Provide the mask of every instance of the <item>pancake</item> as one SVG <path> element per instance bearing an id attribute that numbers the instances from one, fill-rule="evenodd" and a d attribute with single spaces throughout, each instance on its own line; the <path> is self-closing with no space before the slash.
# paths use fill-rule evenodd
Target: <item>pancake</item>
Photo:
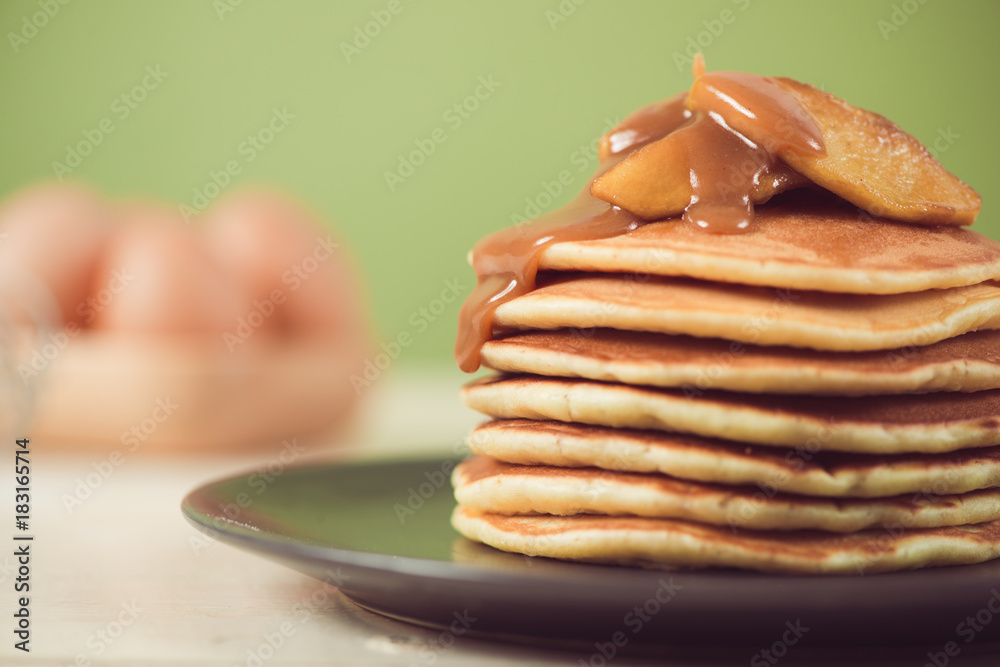
<path id="1" fill-rule="evenodd" d="M 608 470 L 643 473 L 661 473 L 682 479 L 732 485 L 754 485 L 763 490 L 827 497 L 876 497 L 924 493 L 937 495 L 956 494 L 1000 485 L 1000 447 L 976 448 L 941 454 L 919 454 L 884 456 L 755 446 L 685 434 L 610 428 L 582 424 L 519 419 L 489 421 L 474 430 L 467 441 L 472 452 L 516 464 L 567 467 L 596 467 Z"/>
<path id="2" fill-rule="evenodd" d="M 785 291 L 766 288 L 705 282 L 688 279 L 624 275 L 548 274 L 534 291 L 500 305 L 495 312 L 495 324 L 500 328 L 521 329 L 593 328 L 597 327 L 721 338 L 759 345 L 784 345 L 836 351 L 863 351 L 927 345 L 970 331 L 1000 328 L 1000 283 L 986 282 L 970 286 L 894 295 L 859 295 Z"/>
<path id="3" fill-rule="evenodd" d="M 678 431 L 764 445 L 882 454 L 914 452 L 941 452 L 1000 444 L 1000 389 L 973 393 L 944 392 L 935 394 L 832 398 L 760 394 L 740 394 L 713 390 L 692 398 L 677 390 L 525 375 L 487 377 L 464 386 L 461 396 L 467 406 L 496 418 L 519 418 L 579 422 L 613 427 Z"/>
<path id="4" fill-rule="evenodd" d="M 923 227 L 871 217 L 842 199 L 809 191 L 797 191 L 776 197 L 765 206 L 757 207 L 753 225 L 745 234 L 707 234 L 697 226 L 674 219 L 646 224 L 629 233 L 602 240 L 566 242 L 551 245 L 541 255 L 539 267 L 546 270 L 631 273 L 691 277 L 705 280 L 782 288 L 864 294 L 891 294 L 969 285 L 1000 277 L 1000 244 L 977 233 L 951 226 Z"/>
<path id="5" fill-rule="evenodd" d="M 968 392 L 1000 388 L 1000 330 L 971 333 L 926 346 L 886 351 L 856 352 L 823 352 L 796 348 L 751 346 L 724 340 L 604 329 L 582 332 L 574 330 L 530 331 L 487 342 L 482 349 L 483 364 L 495 370 L 567 377 L 577 377 L 634 384 L 704 390 L 713 388 L 733 391 L 825 395 L 850 395 L 960 391 Z"/>
<path id="6" fill-rule="evenodd" d="M 657 474 L 613 472 L 594 468 L 563 468 L 548 466 L 518 466 L 483 457 L 472 457 L 455 468 L 452 479 L 458 504 L 475 510 L 506 515 L 546 514 L 563 516 L 586 514 L 681 519 L 729 527 L 735 534 L 743 530 L 792 530 L 811 529 L 842 533 L 895 524 L 910 529 L 970 524 L 1000 519 L 1000 489 L 986 489 L 958 495 L 908 495 L 869 499 L 834 499 L 795 495 L 748 486 L 733 486 L 692 482 Z"/>
<path id="7" fill-rule="evenodd" d="M 818 531 L 743 531 L 735 536 L 729 528 L 671 519 L 582 515 L 564 517 L 548 516 L 508 516 L 480 512 L 458 505 L 452 516 L 452 526 L 466 537 L 508 552 L 573 560 L 652 567 L 668 569 L 687 568 L 726 567 L 778 573 L 827 574 L 863 574 L 937 566 L 979 563 L 1000 556 L 1000 521 L 960 526 L 909 530 L 891 527 L 848 534 L 837 534 Z"/>

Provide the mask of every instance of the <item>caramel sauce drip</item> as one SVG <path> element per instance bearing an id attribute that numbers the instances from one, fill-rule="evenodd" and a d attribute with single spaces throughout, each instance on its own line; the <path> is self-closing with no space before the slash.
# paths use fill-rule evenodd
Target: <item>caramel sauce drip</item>
<path id="1" fill-rule="evenodd" d="M 499 305 L 531 291 L 535 286 L 540 254 L 545 248 L 557 242 L 600 239 L 618 235 L 637 227 L 644 222 L 634 214 L 590 196 L 590 184 L 566 206 L 523 224 L 501 230 L 479 241 L 472 252 L 473 266 L 477 275 L 477 285 L 460 310 L 455 356 L 457 364 L 464 372 L 473 372 L 479 368 L 482 345 L 493 337 L 493 314 Z M 608 162 L 607 168 L 618 162 L 619 158 Z"/>
<path id="2" fill-rule="evenodd" d="M 602 164 L 590 183 L 639 149 L 672 133 L 681 140 L 692 193 L 682 219 L 715 233 L 732 233 L 748 230 L 753 216 L 752 194 L 758 182 L 773 175 L 779 163 L 777 153 L 786 149 L 806 154 L 824 151 L 821 133 L 808 113 L 771 79 L 733 72 L 706 73 L 696 66 L 693 90 L 643 108 L 632 114 L 603 138 L 599 147 Z M 601 239 L 623 234 L 647 222 L 634 214 L 592 196 L 589 185 L 568 205 L 531 221 L 499 231 L 481 240 L 472 251 L 472 263 L 477 275 L 477 286 L 461 308 L 455 358 L 462 371 L 473 372 L 479 368 L 482 345 L 493 337 L 493 314 L 499 305 L 534 290 L 540 254 L 553 243 Z"/>
<path id="3" fill-rule="evenodd" d="M 824 150 L 821 132 L 812 118 L 793 97 L 780 88 L 772 79 L 738 72 L 714 72 L 698 76 L 688 98 L 688 104 L 699 112 L 691 124 L 677 131 L 678 137 L 683 133 L 692 194 L 690 202 L 683 214 L 683 219 L 711 232 L 732 233 L 748 230 L 753 216 L 752 193 L 762 180 L 773 174 L 780 163 L 777 156 L 784 151 L 793 151 L 802 155 L 822 154 Z"/>
<path id="4" fill-rule="evenodd" d="M 682 136 L 690 178 L 691 198 L 682 219 L 714 233 L 735 233 L 748 229 L 753 215 L 752 190 L 773 163 L 767 152 L 754 145 L 746 143 L 736 134 L 729 131 L 710 118 L 702 117 L 677 132 L 678 138 Z"/>

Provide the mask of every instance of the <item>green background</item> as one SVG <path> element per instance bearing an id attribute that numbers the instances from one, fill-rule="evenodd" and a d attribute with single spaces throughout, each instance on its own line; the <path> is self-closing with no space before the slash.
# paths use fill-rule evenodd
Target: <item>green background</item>
<path id="1" fill-rule="evenodd" d="M 115 127 L 71 175 L 116 195 L 143 194 L 185 203 L 232 159 L 240 162 L 241 172 L 230 187 L 266 182 L 289 190 L 329 218 L 352 250 L 364 279 L 380 337 L 387 341 L 406 331 L 414 337 L 404 359 L 449 363 L 458 304 L 449 305 L 424 332 L 416 329 L 410 319 L 457 279 L 467 292 L 473 283 L 464 255 L 478 237 L 507 224 L 567 169 L 574 180 L 555 201 L 567 201 L 596 164 L 586 156 L 606 125 L 642 105 L 688 88 L 691 79 L 684 52 L 699 41 L 710 69 L 737 69 L 804 80 L 885 115 L 928 144 L 947 134 L 940 161 L 984 195 L 978 231 L 1000 239 L 1000 187 L 993 175 L 1000 139 L 996 121 L 1000 72 L 1000 3 L 940 0 L 804 2 L 800 0 L 721 0 L 695 3 L 556 0 L 492 2 L 401 0 L 402 10 L 348 61 L 342 49 L 390 0 L 331 2 L 236 0 L 162 2 L 25 0 L 0 3 L 0 151 L 0 196 L 54 175 L 52 164 L 104 118 L 111 118 Z M 384 174 L 439 127 L 448 139 L 391 192 Z M 251 163 L 238 147 L 266 125 L 276 107 L 295 117 Z M 168 76 L 122 120 L 111 106 L 141 81 L 149 65 Z M 475 91 L 481 76 L 500 84 L 457 128 L 443 114 Z M 33 18 L 44 25 L 33 35 L 23 24 Z M 31 36 L 15 47 L 10 33 Z"/>

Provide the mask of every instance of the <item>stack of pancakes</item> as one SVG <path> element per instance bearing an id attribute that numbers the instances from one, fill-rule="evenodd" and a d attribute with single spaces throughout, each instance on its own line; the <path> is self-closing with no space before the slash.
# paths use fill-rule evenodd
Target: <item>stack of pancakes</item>
<path id="1" fill-rule="evenodd" d="M 456 469 L 453 479 L 459 504 L 452 522 L 464 536 L 510 552 L 567 559 L 663 567 L 733 567 L 776 572 L 859 573 L 979 562 L 1000 556 L 1000 288 L 1000 244 L 958 227 L 920 227 L 873 217 L 832 195 L 811 189 L 785 193 L 758 209 L 751 231 L 737 235 L 710 234 L 676 220 L 653 222 L 607 240 L 556 243 L 543 251 L 537 288 L 498 307 L 494 322 L 502 334 L 482 348 L 483 364 L 501 373 L 471 383 L 462 390 L 465 404 L 493 418 L 470 434 L 473 456 Z"/>

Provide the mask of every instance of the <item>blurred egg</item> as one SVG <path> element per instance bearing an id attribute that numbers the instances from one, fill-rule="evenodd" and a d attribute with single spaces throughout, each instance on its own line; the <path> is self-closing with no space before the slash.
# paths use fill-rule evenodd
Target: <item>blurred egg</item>
<path id="1" fill-rule="evenodd" d="M 367 351 L 368 329 L 363 296 L 349 260 L 328 228 L 313 215 L 284 196 L 264 190 L 239 192 L 226 198 L 210 209 L 205 216 L 203 233 L 206 246 L 213 257 L 250 290 L 251 311 L 274 311 L 270 318 L 285 334 L 299 336 L 319 335 L 335 338 L 345 347 L 345 352 L 356 351 L 359 358 Z"/>
<path id="2" fill-rule="evenodd" d="M 246 304 L 246 291 L 214 261 L 201 245 L 198 235 L 175 210 L 155 206 L 133 204 L 119 209 L 119 223 L 102 254 L 99 267 L 91 284 L 84 318 L 93 328 L 138 333 L 220 333 L 233 330 Z"/>
<path id="3" fill-rule="evenodd" d="M 45 184 L 24 191 L 8 200 L 0 210 L 0 282 L 13 289 L 24 290 L 27 285 L 45 285 L 54 300 L 62 321 L 53 324 L 72 323 L 81 324 L 84 318 L 81 312 L 97 265 L 101 249 L 109 234 L 111 213 L 108 206 L 100 197 L 81 186 Z"/>

